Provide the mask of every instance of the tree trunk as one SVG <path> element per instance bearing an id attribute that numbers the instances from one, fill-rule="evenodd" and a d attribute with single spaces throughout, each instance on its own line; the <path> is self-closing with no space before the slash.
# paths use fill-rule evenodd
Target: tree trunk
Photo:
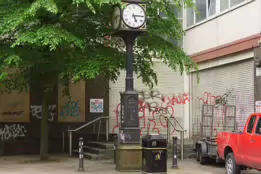
<path id="1" fill-rule="evenodd" d="M 46 89 L 44 86 L 43 98 L 42 103 L 42 111 L 41 128 L 41 135 L 40 152 L 40 160 L 48 160 L 48 133 L 49 135 L 48 126 L 48 110 L 50 94 L 50 89 Z"/>

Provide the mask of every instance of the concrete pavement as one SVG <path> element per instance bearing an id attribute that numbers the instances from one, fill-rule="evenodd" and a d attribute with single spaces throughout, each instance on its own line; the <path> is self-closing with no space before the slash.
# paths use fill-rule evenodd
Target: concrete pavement
<path id="1" fill-rule="evenodd" d="M 36 159 L 40 158 L 36 156 L 14 156 L 12 157 L 4 157 L 0 158 L 0 174 L 36 174 L 34 173 L 41 174 L 75 174 L 80 172 L 77 172 L 78 162 L 78 158 L 72 158 L 65 156 L 51 156 L 54 161 L 48 162 L 40 162 Z M 191 159 L 189 160 L 179 161 L 178 165 L 180 169 L 171 169 L 171 161 L 169 160 L 168 174 L 225 174 L 225 170 L 223 165 L 210 165 L 202 166 L 198 164 L 195 160 Z M 85 160 L 85 168 L 87 170 L 83 173 L 96 174 L 105 174 L 103 173 L 113 174 L 124 173 L 122 172 L 118 172 L 114 170 L 115 166 L 112 162 L 112 160 L 95 161 L 91 161 Z M 250 174 L 259 173 L 258 171 L 250 170 L 246 172 L 242 172 L 242 174 Z M 137 174 L 141 172 L 132 172 L 130 173 Z"/>

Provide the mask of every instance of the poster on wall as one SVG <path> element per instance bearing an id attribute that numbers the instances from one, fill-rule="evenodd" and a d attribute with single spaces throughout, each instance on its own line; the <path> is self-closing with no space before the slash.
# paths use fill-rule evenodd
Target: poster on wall
<path id="1" fill-rule="evenodd" d="M 61 85 L 59 85 L 58 92 L 58 122 L 85 122 L 85 82 L 83 81 L 81 81 L 74 84 L 70 84 L 69 86 L 70 94 L 70 99 L 69 97 L 64 95 L 63 93 L 64 87 Z"/>
<path id="2" fill-rule="evenodd" d="M 0 94 L 0 122 L 29 122 L 29 92 L 21 92 L 13 91 L 10 93 L 4 93 Z"/>
<path id="3" fill-rule="evenodd" d="M 255 112 L 261 112 L 261 101 L 255 101 Z"/>
<path id="4" fill-rule="evenodd" d="M 261 68 L 258 68 L 257 66 L 256 71 L 256 76 L 261 76 Z"/>
<path id="5" fill-rule="evenodd" d="M 90 113 L 102 113 L 104 112 L 103 99 L 90 99 Z"/>

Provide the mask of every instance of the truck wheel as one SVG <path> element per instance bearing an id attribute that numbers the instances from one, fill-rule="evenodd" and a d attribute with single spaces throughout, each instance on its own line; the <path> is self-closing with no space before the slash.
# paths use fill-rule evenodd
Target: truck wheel
<path id="1" fill-rule="evenodd" d="M 203 154 L 201 149 L 199 146 L 199 161 L 201 165 L 207 164 L 206 163 L 206 157 L 203 157 Z"/>
<path id="2" fill-rule="evenodd" d="M 199 161 L 200 151 L 200 149 L 198 145 L 196 148 L 196 160 Z"/>
<path id="3" fill-rule="evenodd" d="M 225 162 L 226 172 L 228 174 L 240 174 L 241 170 L 240 172 L 240 166 L 236 164 L 236 163 L 233 153 L 229 153 L 226 158 Z"/>

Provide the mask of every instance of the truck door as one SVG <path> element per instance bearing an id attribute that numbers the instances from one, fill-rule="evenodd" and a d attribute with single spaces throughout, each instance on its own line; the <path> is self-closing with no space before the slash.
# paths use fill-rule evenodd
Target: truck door
<path id="1" fill-rule="evenodd" d="M 253 158 L 252 157 L 253 163 L 253 167 L 259 169 L 261 169 L 261 118 L 260 116 L 257 117 L 258 119 L 256 126 L 256 129 L 255 127 L 254 132 L 251 138 L 251 142 L 252 142 L 251 146 Z"/>
<path id="2" fill-rule="evenodd" d="M 243 142 L 244 146 L 241 145 L 242 153 L 242 159 L 247 159 L 245 160 L 244 160 L 244 164 L 250 167 L 253 167 L 253 163 L 255 160 L 255 152 L 253 148 L 254 148 L 254 141 L 253 136 L 254 132 L 254 128 L 256 121 L 257 116 L 253 115 L 249 120 L 246 125 L 247 126 L 244 133 L 243 138 L 244 139 Z"/>

